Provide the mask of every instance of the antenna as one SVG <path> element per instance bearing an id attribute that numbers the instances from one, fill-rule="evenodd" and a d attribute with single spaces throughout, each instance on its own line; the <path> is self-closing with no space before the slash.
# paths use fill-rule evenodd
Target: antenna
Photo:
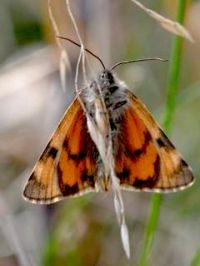
<path id="1" fill-rule="evenodd" d="M 126 64 L 138 62 L 151 61 L 160 61 L 165 62 L 169 60 L 165 59 L 164 59 L 156 57 L 151 57 L 153 58 L 145 58 L 133 60 L 122 61 L 115 64 L 111 69 L 112 70 L 121 65 Z"/>
<path id="2" fill-rule="evenodd" d="M 100 58 L 100 57 L 95 54 L 88 49 L 86 48 L 84 48 L 84 50 L 94 57 L 99 61 L 105 71 L 106 68 L 103 62 Z M 82 46 L 78 43 L 69 38 L 61 36 L 56 36 L 57 38 L 66 40 L 70 42 L 79 47 L 80 47 Z"/>

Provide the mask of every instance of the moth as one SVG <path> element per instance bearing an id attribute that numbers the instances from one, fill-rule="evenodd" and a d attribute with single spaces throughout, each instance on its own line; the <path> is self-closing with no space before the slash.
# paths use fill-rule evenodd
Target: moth
<path id="1" fill-rule="evenodd" d="M 157 192 L 172 192 L 184 189 L 192 184 L 194 180 L 193 174 L 191 169 L 162 130 L 140 99 L 131 92 L 124 82 L 120 81 L 111 70 L 103 69 L 91 83 L 85 86 L 69 107 L 44 151 L 36 164 L 30 177 L 25 186 L 23 194 L 26 199 L 34 203 L 49 204 L 63 199 L 69 196 L 78 196 L 88 192 L 101 190 L 108 191 L 113 187 L 113 178 L 110 176 L 114 175 L 119 185 L 120 189 Z"/>

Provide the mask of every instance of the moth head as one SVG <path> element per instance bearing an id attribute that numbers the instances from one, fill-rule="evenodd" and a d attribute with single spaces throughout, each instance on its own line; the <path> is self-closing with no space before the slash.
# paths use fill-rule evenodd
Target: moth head
<path id="1" fill-rule="evenodd" d="M 103 70 L 103 71 L 99 73 L 97 80 L 97 81 L 99 85 L 102 89 L 105 88 L 107 88 L 113 85 L 115 82 L 114 76 L 111 71 L 107 70 Z"/>

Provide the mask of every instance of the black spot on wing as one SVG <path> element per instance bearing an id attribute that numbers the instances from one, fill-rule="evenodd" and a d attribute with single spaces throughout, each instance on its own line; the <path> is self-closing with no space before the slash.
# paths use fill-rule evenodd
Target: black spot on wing
<path id="1" fill-rule="evenodd" d="M 125 151 L 126 155 L 127 156 L 133 160 L 137 160 L 142 154 L 146 153 L 146 150 L 152 138 L 151 137 L 150 133 L 147 131 L 143 134 L 145 134 L 144 145 L 143 143 L 142 147 L 133 151 L 132 152 L 129 148 L 128 150 L 128 145 L 125 145 L 126 149 Z"/>
<path id="2" fill-rule="evenodd" d="M 148 178 L 144 180 L 137 178 L 135 180 L 133 184 L 134 187 L 141 189 L 147 188 L 151 189 L 151 188 L 155 187 L 157 180 L 153 179 L 152 177 L 148 177 Z"/>
<path id="3" fill-rule="evenodd" d="M 156 185 L 156 184 L 159 178 L 160 172 L 160 159 L 158 155 L 157 155 L 156 159 L 154 163 L 154 175 L 152 176 L 150 176 L 143 180 L 141 178 L 137 177 L 136 177 L 134 181 L 133 186 L 140 189 L 146 189 L 144 188 L 152 189 L 157 186 Z"/>
<path id="4" fill-rule="evenodd" d="M 62 177 L 63 173 L 58 164 L 57 173 L 58 177 L 58 181 L 59 187 L 63 196 L 72 196 L 79 193 L 80 192 L 87 188 L 92 187 L 90 188 L 95 188 L 95 183 L 94 176 L 92 175 L 87 175 L 89 174 L 85 171 L 81 176 L 82 186 L 80 189 L 78 182 L 71 186 L 67 184 L 64 184 L 63 181 Z"/>
<path id="5" fill-rule="evenodd" d="M 159 147 L 162 148 L 162 147 L 166 148 L 170 148 L 174 149 L 175 148 L 174 146 L 170 141 L 166 135 L 161 129 L 160 132 L 160 137 L 156 139 L 156 141 Z"/>
<path id="6" fill-rule="evenodd" d="M 192 170 L 188 165 L 183 159 L 181 159 L 179 169 L 177 171 L 179 174 L 179 176 L 182 175 L 181 185 L 186 185 L 186 186 L 194 181 L 194 176 Z"/>
<path id="7" fill-rule="evenodd" d="M 87 154 L 86 153 L 86 149 L 82 149 L 79 153 L 72 153 L 70 150 L 68 143 L 68 138 L 65 138 L 63 145 L 63 147 L 66 151 L 70 159 L 75 161 L 79 161 L 85 158 Z"/>
<path id="8" fill-rule="evenodd" d="M 95 183 L 94 176 L 92 175 L 88 175 L 87 171 L 86 173 L 85 171 L 81 176 L 81 180 L 85 183 L 87 183 L 87 186 L 93 187 L 94 188 L 95 187 Z"/>
<path id="9" fill-rule="evenodd" d="M 63 183 L 63 178 L 62 180 L 63 173 L 62 169 L 61 171 L 59 164 L 57 170 L 58 181 L 59 187 L 63 196 L 68 196 L 77 194 L 79 191 L 78 183 L 75 184 L 71 186 L 68 185 Z"/>
<path id="10" fill-rule="evenodd" d="M 63 186 L 61 190 L 63 195 L 66 196 L 74 195 L 78 193 L 79 192 L 79 188 L 77 183 L 71 186 L 65 184 L 65 186 Z"/>
<path id="11" fill-rule="evenodd" d="M 124 168 L 121 172 L 117 172 L 116 175 L 119 179 L 120 180 L 120 184 L 123 184 L 128 183 L 130 175 L 130 170 L 129 169 L 124 167 Z"/>
<path id="12" fill-rule="evenodd" d="M 47 147 L 46 154 L 47 157 L 52 157 L 50 158 L 55 159 L 57 155 L 58 151 L 58 149 L 54 147 L 49 147 L 51 146 Z"/>
<path id="13" fill-rule="evenodd" d="M 116 173 L 116 174 L 120 181 L 120 184 L 126 184 L 142 190 L 143 189 L 147 188 L 152 189 L 157 186 L 156 185 L 156 184 L 158 181 L 160 173 L 160 159 L 158 154 L 154 163 L 154 174 L 153 176 L 149 176 L 145 179 L 142 180 L 140 177 L 136 177 L 135 176 L 134 181 L 131 185 L 130 180 L 130 175 L 131 173 L 129 169 L 125 168 L 124 167 L 123 171 Z"/>
<path id="14" fill-rule="evenodd" d="M 182 158 L 180 164 L 180 165 L 186 167 L 188 167 L 188 165 Z"/>

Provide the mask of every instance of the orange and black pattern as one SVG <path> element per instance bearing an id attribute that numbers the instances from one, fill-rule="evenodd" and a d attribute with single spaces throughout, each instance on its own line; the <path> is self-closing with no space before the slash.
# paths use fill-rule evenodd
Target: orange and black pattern
<path id="1" fill-rule="evenodd" d="M 54 202 L 62 199 L 67 196 L 77 196 L 92 191 L 97 191 L 100 183 L 103 184 L 102 188 L 105 189 L 109 187 L 107 183 L 109 176 L 105 176 L 103 163 L 98 152 L 100 148 L 101 142 L 94 144 L 92 134 L 87 126 L 87 119 L 89 119 L 94 125 L 98 123 L 98 118 L 95 114 L 104 116 L 100 118 L 109 118 L 109 122 L 113 152 L 114 170 L 122 189 L 131 190 L 139 190 L 159 192 L 169 192 L 183 189 L 191 185 L 194 179 L 191 168 L 187 164 L 161 129 L 143 103 L 133 94 L 126 88 L 125 84 L 118 81 L 110 71 L 104 70 L 90 86 L 85 88 L 85 92 L 81 94 L 81 104 L 77 97 L 66 112 L 58 127 L 36 165 L 24 189 L 24 197 L 32 202 L 45 204 Z M 105 114 L 104 110 L 97 110 L 94 108 L 102 108 L 94 104 L 101 96 L 106 106 L 107 113 Z"/>

